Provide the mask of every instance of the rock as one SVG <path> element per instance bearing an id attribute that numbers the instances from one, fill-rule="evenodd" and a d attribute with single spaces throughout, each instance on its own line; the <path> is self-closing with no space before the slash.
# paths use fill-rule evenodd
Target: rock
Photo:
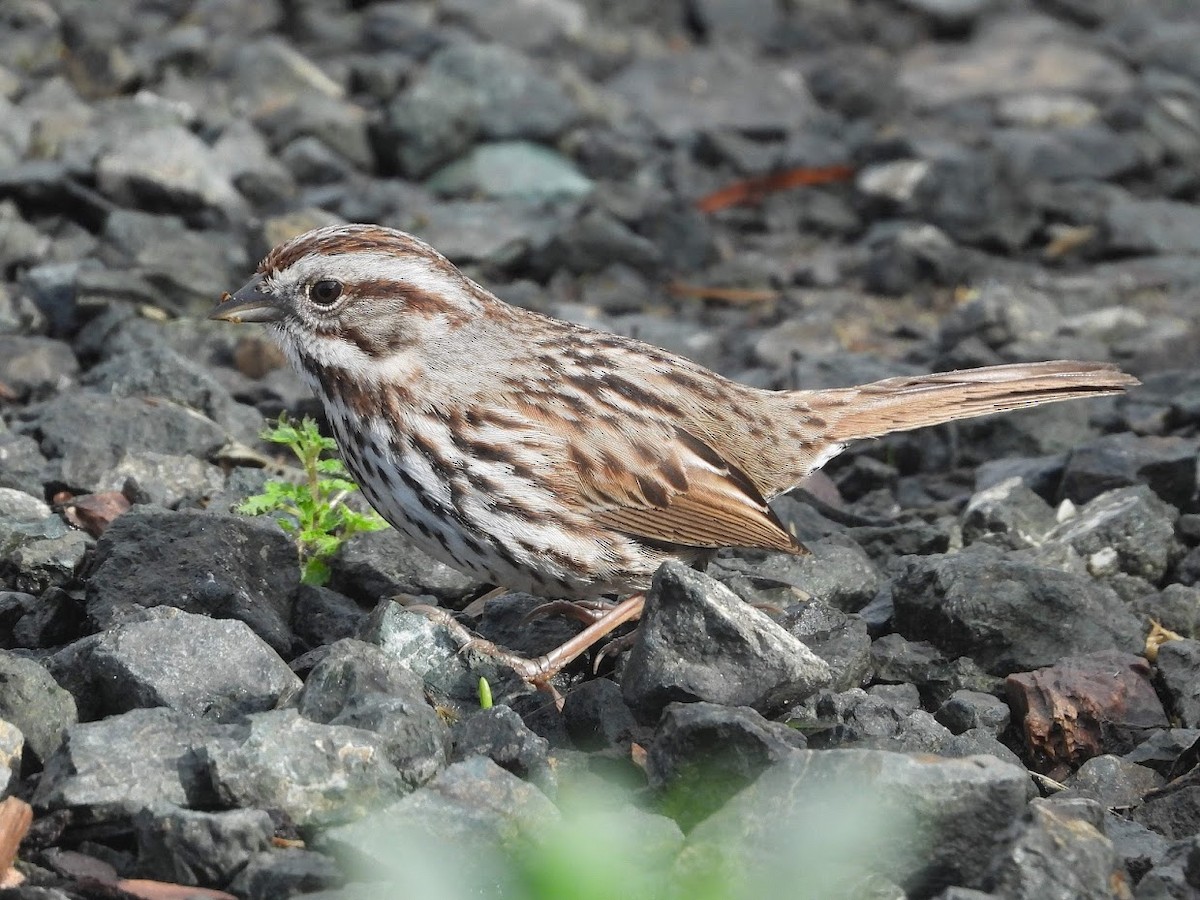
<path id="1" fill-rule="evenodd" d="M 314 647 L 357 636 L 367 617 L 367 613 L 348 597 L 327 588 L 301 584 L 296 592 L 290 625 L 297 638 Z"/>
<path id="2" fill-rule="evenodd" d="M 587 274 L 599 272 L 613 265 L 627 266 L 642 272 L 653 272 L 661 269 L 662 255 L 654 243 L 633 231 L 611 214 L 601 209 L 592 209 L 564 223 L 542 249 L 534 254 L 533 265 L 536 270 L 554 272 L 564 268 L 574 273 Z"/>
<path id="3" fill-rule="evenodd" d="M 1005 128 L 994 133 L 993 142 L 1015 174 L 1023 180 L 1039 179 L 1066 181 L 1077 179 L 1114 180 L 1144 165 L 1144 155 L 1136 139 L 1100 124 L 1090 123 L 1084 125 L 1051 129 L 1035 128 Z"/>
<path id="4" fill-rule="evenodd" d="M 1107 900 L 1117 894 L 1118 886 L 1125 887 L 1125 872 L 1111 841 L 1104 835 L 1102 810 L 1098 804 L 1084 800 L 1050 800 L 1034 799 L 1030 804 L 1017 836 L 997 857 L 983 882 L 985 887 L 1006 898 L 1060 898 L 1064 900 Z"/>
<path id="5" fill-rule="evenodd" d="M 1091 757 L 1106 753 L 1126 753 L 1139 743 L 1150 729 L 1164 727 L 1167 723 L 1166 714 L 1151 685 L 1149 665 L 1140 657 L 1108 651 L 1066 659 L 1046 669 L 1010 675 L 1006 681 L 1009 702 L 1023 729 L 1026 746 L 1034 757 L 1058 764 L 1076 765 Z"/>
<path id="6" fill-rule="evenodd" d="M 60 466 L 59 481 L 78 494 L 111 489 L 112 472 L 129 452 L 142 451 L 209 458 L 226 443 L 227 434 L 220 426 L 198 413 L 177 404 L 138 397 L 120 398 L 83 391 L 64 394 L 24 411 L 21 431 L 38 436 L 41 452 Z"/>
<path id="7" fill-rule="evenodd" d="M 43 494 L 45 483 L 50 480 L 47 461 L 32 438 L 9 431 L 0 432 L 0 487 L 22 491 L 24 493 L 39 496 Z"/>
<path id="8" fill-rule="evenodd" d="M 1177 507 L 1187 507 L 1191 502 L 1197 490 L 1196 455 L 1198 446 L 1194 440 L 1178 437 L 1143 436 L 1124 432 L 1119 434 L 1105 435 L 1070 451 L 1060 487 L 1060 497 L 1082 505 L 1110 490 L 1142 484 L 1148 485 L 1160 499 Z"/>
<path id="9" fill-rule="evenodd" d="M 315 722 L 359 728 L 379 734 L 388 760 L 412 787 L 424 784 L 446 765 L 450 739 L 445 723 L 427 700 L 421 679 L 405 666 L 396 662 L 378 647 L 356 640 L 340 640 L 331 646 L 308 676 L 297 705 L 301 715 Z"/>
<path id="10" fill-rule="evenodd" d="M 63 342 L 46 337 L 35 336 L 0 335 L 0 383 L 4 383 L 9 389 L 23 395 L 30 393 L 37 395 L 60 392 L 70 386 L 79 370 L 79 364 L 69 345 Z"/>
<path id="11" fill-rule="evenodd" d="M 632 712 L 623 699 L 620 684 L 605 678 L 596 678 L 575 686 L 565 697 L 562 712 L 563 724 L 573 743 L 582 750 L 589 751 L 611 748 L 627 749 L 640 733 L 640 729 Z"/>
<path id="12" fill-rule="evenodd" d="M 984 537 L 995 535 L 1002 536 L 1014 547 L 1039 545 L 1056 524 L 1055 511 L 1018 477 L 1011 477 L 973 494 L 961 516 L 964 543 L 970 544 Z"/>
<path id="13" fill-rule="evenodd" d="M 555 775 L 548 756 L 549 745 L 545 739 L 533 733 L 511 708 L 504 706 L 494 706 L 466 717 L 455 724 L 451 733 L 453 747 L 452 758 L 457 762 L 473 756 L 484 756 L 511 773 L 540 787 L 544 792 L 551 793 L 555 784 Z"/>
<path id="14" fill-rule="evenodd" d="M 82 640 L 62 650 L 48 661 L 49 668 L 73 694 L 84 718 L 97 718 L 140 708 L 165 707 L 185 715 L 225 722 L 272 708 L 300 690 L 301 683 L 278 655 L 242 621 L 214 619 L 166 607 L 147 609 L 145 621 L 131 621 Z"/>
<path id="15" fill-rule="evenodd" d="M 39 521 L 27 521 L 19 514 L 13 517 L 0 517 L 0 574 L 6 585 L 19 591 L 38 593 L 72 584 L 93 542 L 88 535 L 70 528 L 56 515 L 50 515 Z"/>
<path id="16" fill-rule="evenodd" d="M 1140 804 L 1147 794 L 1160 788 L 1165 784 L 1165 779 L 1153 770 L 1113 755 L 1106 754 L 1089 758 L 1078 770 L 1065 781 L 1070 796 L 1077 796 L 1096 801 L 1106 808 L 1123 807 L 1134 807 Z"/>
<path id="17" fill-rule="evenodd" d="M 249 900 L 272 900 L 276 898 L 313 893 L 329 888 L 336 888 L 345 883 L 347 876 L 329 856 L 303 849 L 287 848 L 254 854 L 228 885 L 230 891 Z"/>
<path id="18" fill-rule="evenodd" d="M 847 614 L 814 598 L 806 603 L 796 605 L 785 612 L 780 624 L 829 665 L 831 672 L 830 690 L 838 691 L 860 686 L 866 679 L 871 668 L 870 641 L 867 624 L 860 616 Z"/>
<path id="19" fill-rule="evenodd" d="M 24 757 L 34 765 L 43 765 L 62 743 L 66 729 L 77 722 L 78 716 L 74 700 L 70 693 L 61 687 L 43 666 L 34 661 L 8 652 L 0 651 L 0 718 L 19 728 L 24 737 L 25 752 Z"/>
<path id="20" fill-rule="evenodd" d="M 222 805 L 282 810 L 297 826 L 326 826 L 354 820 L 412 790 L 402 775 L 388 760 L 384 739 L 375 733 L 349 726 L 319 724 L 302 718 L 295 710 L 276 710 L 249 716 L 236 733 L 236 740 L 209 748 L 208 755 L 213 787 Z"/>
<path id="21" fill-rule="evenodd" d="M 176 512 L 139 507 L 116 520 L 97 544 L 94 565 L 87 587 L 88 614 L 100 625 L 114 624 L 141 608 L 167 604 L 189 612 L 242 620 L 281 656 L 289 657 L 294 639 L 287 627 L 292 595 L 300 580 L 293 544 L 274 521 L 187 510 Z M 146 566 L 147 558 L 156 561 L 152 569 Z"/>
<path id="22" fill-rule="evenodd" d="M 340 858 L 357 860 L 359 871 L 373 880 L 404 877 L 415 864 L 408 854 L 396 855 L 398 845 L 435 854 L 443 847 L 454 847 L 460 877 L 467 880 L 481 869 L 486 873 L 494 851 L 550 833 L 561 820 L 557 809 L 540 791 L 485 758 L 477 756 L 452 765 L 423 788 L 378 811 L 349 824 L 328 829 L 318 837 L 316 848 Z"/>
<path id="23" fill-rule="evenodd" d="M 788 841 L 787 871 L 804 871 L 830 888 L 864 876 L 864 867 L 902 885 L 908 893 L 926 894 L 939 885 L 977 883 L 987 869 L 998 836 L 1015 822 L 1025 808 L 1027 776 L 1022 769 L 987 756 L 953 760 L 869 750 L 796 751 L 788 755 L 690 833 L 682 862 L 716 873 L 731 865 L 762 874 L 778 869 L 778 840 Z M 864 839 L 879 850 L 865 861 L 861 853 Z M 920 850 L 901 836 L 921 834 Z"/>
<path id="24" fill-rule="evenodd" d="M 653 740 L 647 748 L 646 773 L 650 787 L 664 793 L 669 814 L 686 830 L 718 810 L 729 798 L 748 785 L 770 766 L 805 746 L 804 736 L 799 732 L 782 724 L 768 721 L 749 708 L 720 706 L 712 703 L 672 703 L 664 711 Z"/>
<path id="25" fill-rule="evenodd" d="M 709 574 L 726 584 L 748 602 L 757 603 L 776 601 L 786 607 L 797 599 L 812 598 L 846 612 L 856 612 L 874 597 L 883 582 L 879 569 L 858 543 L 839 534 L 806 543 L 812 554 L 803 556 L 773 553 L 753 554 L 747 551 L 717 559 L 709 566 Z"/>
<path id="26" fill-rule="evenodd" d="M 654 576 L 636 642 L 628 658 L 622 684 L 624 697 L 641 721 L 651 720 L 672 701 L 702 700 L 772 711 L 799 701 L 830 680 L 829 666 L 764 614 L 745 605 L 730 590 L 678 563 L 666 563 Z"/>
<path id="27" fill-rule="evenodd" d="M 0 717 L 0 792 L 7 797 L 18 787 L 23 760 L 23 750 L 25 743 L 25 738 L 18 726 Z"/>
<path id="28" fill-rule="evenodd" d="M 1135 618 L 1111 590 L 1089 579 L 971 549 L 958 554 L 907 560 L 893 586 L 896 630 L 910 639 L 932 639 L 945 654 L 969 656 L 987 671 L 998 676 L 1051 664 L 1064 656 L 1110 649 L 1133 651 L 1141 648 L 1140 629 Z"/>
<path id="29" fill-rule="evenodd" d="M 441 601 L 462 601 L 482 593 L 484 584 L 430 557 L 407 542 L 394 528 L 380 531 L 358 534 L 343 543 L 334 557 L 330 560 L 331 576 L 329 587 L 367 605 L 375 605 L 381 598 L 402 594 L 415 596 L 430 595 Z"/>
<path id="30" fill-rule="evenodd" d="M 1200 828 L 1200 786 L 1188 784 L 1177 789 L 1168 788 L 1146 799 L 1132 814 L 1133 820 L 1153 831 L 1173 840 L 1183 839 L 1196 835 Z"/>
<path id="31" fill-rule="evenodd" d="M 1124 755 L 1123 759 L 1150 767 L 1166 777 L 1174 777 L 1179 774 L 1177 764 L 1180 759 L 1200 738 L 1200 729 L 1178 728 L 1166 728 L 1153 731 L 1136 747 Z"/>
<path id="32" fill-rule="evenodd" d="M 1200 212 L 1191 204 L 1172 200 L 1154 199 L 1138 199 L 1128 196 L 1109 205 L 1105 218 L 1109 250 L 1116 253 L 1193 254 L 1200 252 Z"/>
<path id="33" fill-rule="evenodd" d="M 168 803 L 145 808 L 134 819 L 138 850 L 138 870 L 142 876 L 184 885 L 224 886 L 247 864 L 251 857 L 268 849 L 276 829 L 269 814 L 262 809 L 239 809 L 213 812 L 184 809 Z"/>
<path id="34" fill-rule="evenodd" d="M 1115 814 L 1107 813 L 1105 821 L 1105 830 L 1131 878 L 1140 883 L 1151 868 L 1161 861 L 1170 844 L 1166 839 L 1142 825 Z"/>
<path id="35" fill-rule="evenodd" d="M 474 631 L 482 637 L 509 651 L 531 658 L 550 652 L 582 630 L 584 624 L 566 615 L 541 615 L 534 612 L 546 603 L 546 599 L 523 593 L 507 593 L 487 601 Z"/>
<path id="36" fill-rule="evenodd" d="M 1186 639 L 1166 642 L 1159 649 L 1156 663 L 1158 678 L 1172 713 L 1184 727 L 1193 728 L 1200 727 L 1200 641 Z"/>
<path id="37" fill-rule="evenodd" d="M 233 739 L 234 727 L 207 722 L 169 710 L 159 708 L 135 710 L 97 722 L 76 724 L 68 727 L 61 747 L 45 762 L 45 769 L 31 800 L 36 809 L 46 812 L 65 809 L 77 823 L 126 823 L 142 809 L 163 801 L 184 807 L 213 807 L 217 803 L 205 755 Z"/>
<path id="38" fill-rule="evenodd" d="M 1009 726 L 1011 715 L 1009 706 L 1002 700 L 990 694 L 968 690 L 957 690 L 940 706 L 935 714 L 935 719 L 955 734 L 961 734 L 969 729 L 983 728 L 995 735 L 1004 731 Z"/>
<path id="39" fill-rule="evenodd" d="M 1151 621 L 1156 621 L 1166 628 L 1188 638 L 1200 638 L 1200 587 L 1177 584 L 1169 584 L 1160 592 L 1149 594 L 1132 602 L 1131 607 L 1134 611 L 1142 615 L 1145 626 L 1148 630 Z"/>
<path id="40" fill-rule="evenodd" d="M 1160 501 L 1147 485 L 1140 485 L 1106 492 L 1082 507 L 1077 515 L 1064 521 L 1047 535 L 1046 542 L 1068 544 L 1089 562 L 1089 567 L 1101 574 L 1105 565 L 1102 554 L 1113 554 L 1115 566 L 1122 572 L 1142 578 L 1153 585 L 1160 583 L 1175 552 L 1174 522 L 1179 517 L 1176 509 Z"/>
<path id="41" fill-rule="evenodd" d="M 526 141 L 509 141 L 485 144 L 474 147 L 465 155 L 435 172 L 424 185 L 436 194 L 449 197 L 482 197 L 487 199 L 537 201 L 586 197 L 593 189 L 593 183 L 578 172 L 570 162 L 554 151 Z"/>
<path id="42" fill-rule="evenodd" d="M 872 643 L 871 651 L 874 679 L 877 683 L 915 683 L 920 691 L 923 705 L 930 708 L 939 708 L 957 691 L 963 689 L 992 694 L 1003 690 L 1002 680 L 984 672 L 971 660 L 965 657 L 950 660 L 929 642 L 910 641 L 895 633 L 880 637 Z"/>

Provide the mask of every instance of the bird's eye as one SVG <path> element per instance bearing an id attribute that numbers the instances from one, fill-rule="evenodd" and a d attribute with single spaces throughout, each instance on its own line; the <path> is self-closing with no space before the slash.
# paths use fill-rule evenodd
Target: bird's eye
<path id="1" fill-rule="evenodd" d="M 322 280 L 314 283 L 310 289 L 310 299 L 319 306 L 329 306 L 336 302 L 341 295 L 344 287 L 341 282 L 334 280 Z"/>

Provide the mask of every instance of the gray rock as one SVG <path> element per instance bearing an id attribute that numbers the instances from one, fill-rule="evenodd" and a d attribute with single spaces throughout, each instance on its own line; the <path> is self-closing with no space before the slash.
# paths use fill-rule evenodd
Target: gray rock
<path id="1" fill-rule="evenodd" d="M 1197 443 L 1193 438 L 1146 436 L 1123 432 L 1104 436 L 1070 450 L 1062 477 L 1060 496 L 1078 504 L 1086 503 L 1110 490 L 1145 483 L 1164 501 L 1178 507 L 1187 507 L 1195 495 L 1197 487 L 1196 455 Z"/>
<path id="2" fill-rule="evenodd" d="M 448 197 L 480 197 L 488 199 L 534 201 L 580 198 L 588 196 L 594 185 L 567 160 L 555 151 L 527 141 L 506 141 L 478 145 L 461 157 L 435 172 L 424 184 L 435 194 Z"/>
<path id="3" fill-rule="evenodd" d="M 342 594 L 327 588 L 302 584 L 296 591 L 290 626 L 298 638 L 313 648 L 356 636 L 367 618 L 367 613 L 352 600 Z"/>
<path id="4" fill-rule="evenodd" d="M 1102 809 L 1095 802 L 1083 800 L 1048 800 L 1036 799 L 1031 802 L 1016 838 L 998 855 L 982 884 L 1002 897 L 1026 900 L 1106 900 L 1114 895 L 1113 885 L 1122 882 L 1125 873 L 1112 843 L 1104 834 Z"/>
<path id="5" fill-rule="evenodd" d="M 726 587 L 678 563 L 668 562 L 655 574 L 637 638 L 626 665 L 622 683 L 624 697 L 640 720 L 652 720 L 672 701 L 702 700 L 765 710 L 779 709 L 803 699 L 831 679 L 828 665 L 766 615 L 744 604 Z"/>
<path id="6" fill-rule="evenodd" d="M 12 723 L 0 717 L 0 791 L 7 796 L 18 787 L 22 767 L 25 738 L 20 729 Z"/>
<path id="7" fill-rule="evenodd" d="M 66 729 L 78 721 L 76 705 L 70 693 L 62 688 L 42 665 L 32 660 L 0 650 L 0 718 L 19 728 L 24 736 L 25 758 L 37 765 L 43 765 L 62 743 Z"/>
<path id="8" fill-rule="evenodd" d="M 119 398 L 88 391 L 79 391 L 61 395 L 45 403 L 29 407 L 23 412 L 19 430 L 38 437 L 42 454 L 58 462 L 61 480 L 79 494 L 106 490 L 112 470 L 128 452 L 143 451 L 208 458 L 225 444 L 228 435 L 219 425 L 197 412 L 177 404 L 138 397 Z"/>
<path id="9" fill-rule="evenodd" d="M 1056 525 L 1055 511 L 1018 477 L 1014 476 L 976 492 L 971 498 L 960 516 L 964 543 L 972 543 L 984 537 L 995 535 L 1004 536 L 1012 546 L 1037 546 Z"/>
<path id="10" fill-rule="evenodd" d="M 156 804 L 141 811 L 134 820 L 138 852 L 138 871 L 142 876 L 183 885 L 224 886 L 256 855 L 270 848 L 275 827 L 269 814 L 262 809 L 241 809 L 211 812 L 186 809 L 170 804 Z"/>
<path id="11" fill-rule="evenodd" d="M 1096 801 L 1106 808 L 1138 806 L 1148 793 L 1162 787 L 1166 780 L 1152 769 L 1113 755 L 1106 754 L 1089 759 L 1065 781 L 1070 795 Z"/>
<path id="12" fill-rule="evenodd" d="M 474 713 L 455 723 L 451 733 L 453 747 L 452 758 L 457 762 L 473 756 L 483 756 L 520 778 L 532 782 L 551 796 L 557 780 L 548 755 L 549 745 L 545 739 L 533 733 L 517 714 L 508 706 L 494 706 Z"/>
<path id="13" fill-rule="evenodd" d="M 771 765 L 806 746 L 803 734 L 787 726 L 767 720 L 751 709 L 700 703 L 672 703 L 664 711 L 653 740 L 647 748 L 646 775 L 651 787 L 665 794 L 670 814 L 686 831 L 716 811 L 731 797 L 749 784 Z"/>
<path id="14" fill-rule="evenodd" d="M 445 766 L 450 742 L 446 724 L 426 699 L 422 680 L 404 665 L 397 662 L 378 647 L 355 640 L 341 640 L 331 646 L 308 676 L 298 703 L 300 714 L 315 722 L 349 726 L 373 732 L 380 736 L 388 759 L 412 787 L 423 784 Z"/>
<path id="15" fill-rule="evenodd" d="M 1110 589 L 1084 577 L 1007 559 L 971 548 L 958 554 L 908 560 L 893 585 L 896 630 L 911 640 L 931 640 L 945 654 L 970 656 L 987 672 L 997 675 L 1049 665 L 1065 656 L 1115 648 L 1132 652 L 1141 648 L 1140 625 Z"/>
<path id="16" fill-rule="evenodd" d="M 1159 499 L 1148 486 L 1139 485 L 1106 492 L 1082 507 L 1077 516 L 1065 520 L 1046 536 L 1047 542 L 1068 545 L 1086 559 L 1092 572 L 1101 577 L 1115 570 L 1139 577 L 1154 585 L 1161 581 L 1175 552 L 1174 524 L 1179 515 L 1177 510 Z"/>
<path id="17" fill-rule="evenodd" d="M 1200 251 L 1200 211 L 1194 205 L 1174 200 L 1154 199 L 1138 199 L 1128 197 L 1110 205 L 1104 221 L 1107 228 L 1109 249 L 1115 253 L 1194 254 Z"/>
<path id="18" fill-rule="evenodd" d="M 663 260 L 658 248 L 648 239 L 637 234 L 611 214 L 601 209 L 592 209 L 562 226 L 542 251 L 536 254 L 532 262 L 536 269 L 553 272 L 561 268 L 580 274 L 596 273 L 611 265 L 619 263 L 644 272 L 656 271 Z"/>
<path id="19" fill-rule="evenodd" d="M 186 213 L 201 210 L 215 210 L 232 219 L 245 216 L 247 205 L 220 166 L 216 164 L 210 147 L 187 129 L 178 128 L 157 128 L 129 136 L 116 144 L 96 162 L 97 183 L 103 193 L 125 206 Z"/>
<path id="20" fill-rule="evenodd" d="M 968 690 L 989 694 L 997 693 L 1003 690 L 1003 681 L 999 678 L 985 673 L 968 657 L 949 659 L 931 643 L 920 641 L 911 641 L 898 634 L 893 633 L 882 636 L 872 643 L 871 656 L 875 683 L 912 683 L 917 685 L 924 705 L 929 708 L 937 709 L 959 690 Z"/>
<path id="21" fill-rule="evenodd" d="M 646 58 L 635 61 L 609 82 L 608 86 L 645 119 L 669 138 L 678 139 L 700 131 L 728 129 L 754 133 L 777 132 L 800 126 L 814 115 L 816 106 L 801 80 L 791 77 L 784 69 L 755 61 L 728 48 L 694 49 L 658 58 Z"/>
<path id="22" fill-rule="evenodd" d="M 1132 814 L 1133 820 L 1153 831 L 1173 840 L 1185 839 L 1200 833 L 1200 786 L 1185 781 L 1185 786 L 1161 792 L 1143 802 Z"/>
<path id="23" fill-rule="evenodd" d="M 43 494 L 45 484 L 51 477 L 47 461 L 40 451 L 37 442 L 30 437 L 10 431 L 0 432 L 0 487 L 18 490 L 24 493 L 39 496 Z"/>
<path id="24" fill-rule="evenodd" d="M 620 686 L 614 681 L 604 678 L 596 678 L 575 686 L 565 695 L 562 713 L 563 724 L 573 744 L 584 751 L 597 750 L 613 747 L 627 748 L 640 732 L 632 712 L 624 701 Z"/>
<path id="25" fill-rule="evenodd" d="M 345 883 L 347 876 L 331 858 L 323 854 L 296 848 L 286 848 L 252 855 L 246 862 L 244 867 L 228 885 L 230 891 L 249 900 L 274 900 L 299 894 L 307 895 L 328 888 L 336 888 Z"/>
<path id="26" fill-rule="evenodd" d="M 1144 164 L 1143 151 L 1134 137 L 1097 124 L 1089 124 L 1077 127 L 1049 129 L 1033 128 L 1003 128 L 994 133 L 993 142 L 1017 176 L 1023 180 L 1042 179 L 1057 181 L 1079 179 L 1110 180 L 1128 174 Z"/>
<path id="27" fill-rule="evenodd" d="M 19 513 L 14 517 L 0 516 L 0 577 L 4 578 L 6 585 L 19 591 L 39 594 L 52 587 L 62 587 L 72 583 L 93 542 L 89 535 L 69 528 L 58 515 L 51 515 L 39 521 L 28 521 Z"/>
<path id="28" fill-rule="evenodd" d="M 145 611 L 146 621 L 131 621 L 82 640 L 58 653 L 48 661 L 50 669 L 71 692 L 87 719 L 141 708 L 165 707 L 185 715 L 225 722 L 271 708 L 299 691 L 302 683 L 275 652 L 242 621 L 209 618 L 168 607 L 157 607 Z"/>
<path id="29" fill-rule="evenodd" d="M 792 752 L 690 833 L 685 854 L 694 865 L 703 859 L 714 873 L 729 864 L 770 877 L 770 873 L 805 872 L 806 884 L 828 897 L 862 877 L 864 867 L 901 885 L 911 893 L 924 894 L 939 885 L 977 883 L 989 864 L 996 841 L 1025 808 L 1028 777 L 1023 769 L 987 756 L 953 760 L 869 750 L 800 751 Z M 784 871 L 780 872 L 779 852 L 786 845 Z M 863 846 L 873 848 L 864 859 Z"/>
<path id="30" fill-rule="evenodd" d="M 750 603 L 777 601 L 786 607 L 800 595 L 801 600 L 809 597 L 849 613 L 858 611 L 876 595 L 883 580 L 878 568 L 858 543 L 839 534 L 806 543 L 811 552 L 809 556 L 744 552 L 719 558 L 709 565 L 709 575 L 719 579 Z"/>
<path id="31" fill-rule="evenodd" d="M 830 666 L 831 674 L 830 690 L 839 691 L 860 686 L 866 679 L 871 668 L 871 642 L 866 622 L 859 616 L 847 614 L 817 599 L 787 609 L 780 623 Z"/>
<path id="32" fill-rule="evenodd" d="M 440 848 L 453 847 L 460 878 L 480 884 L 479 877 L 497 877 L 497 871 L 487 872 L 496 850 L 539 838 L 553 830 L 560 821 L 560 813 L 540 791 L 485 758 L 477 756 L 452 765 L 426 786 L 385 808 L 349 824 L 327 829 L 314 844 L 318 850 L 358 862 L 361 871 L 372 880 L 409 877 L 419 857 L 427 853 L 440 854 Z M 397 855 L 397 847 L 409 847 L 414 853 Z"/>
<path id="33" fill-rule="evenodd" d="M 935 719 L 955 734 L 960 734 L 972 728 L 984 728 L 994 735 L 1001 733 L 1008 727 L 1011 717 L 1011 712 L 1007 703 L 991 694 L 968 690 L 957 690 L 937 709 Z"/>
<path id="34" fill-rule="evenodd" d="M 546 603 L 546 599 L 523 593 L 508 593 L 488 600 L 474 630 L 482 637 L 505 649 L 526 657 L 535 657 L 549 652 L 583 630 L 584 624 L 567 615 L 541 615 L 534 612 Z"/>
<path id="35" fill-rule="evenodd" d="M 8 335 L 0 334 L 0 380 L 12 390 L 21 393 L 31 392 L 35 395 L 61 391 L 71 385 L 79 370 L 79 364 L 68 344 L 47 337 Z"/>
<path id="36" fill-rule="evenodd" d="M 137 507 L 115 520 L 97 543 L 94 564 L 87 586 L 88 613 L 101 627 L 114 624 L 143 607 L 168 605 L 190 612 L 244 621 L 280 655 L 289 656 L 294 639 L 287 627 L 292 596 L 300 580 L 294 546 L 274 521 L 195 511 L 171 512 L 150 507 Z M 155 560 L 153 568 L 146 565 L 147 559 Z"/>
<path id="37" fill-rule="evenodd" d="M 1136 882 L 1141 882 L 1148 871 L 1162 860 L 1169 846 L 1169 842 L 1165 838 L 1142 825 L 1115 813 L 1109 812 L 1105 818 L 1105 831 L 1123 862 L 1131 878 Z"/>
<path id="38" fill-rule="evenodd" d="M 1156 662 L 1159 680 L 1172 712 L 1179 720 L 1179 724 L 1189 728 L 1200 727 L 1200 641 L 1188 639 L 1169 641 L 1160 646 Z"/>
<path id="39" fill-rule="evenodd" d="M 1156 621 L 1166 628 L 1188 638 L 1200 638 L 1200 587 L 1177 584 L 1169 584 L 1160 592 L 1147 595 L 1132 602 L 1130 607 L 1142 616 L 1145 625 L 1148 629 L 1151 621 Z"/>
<path id="40" fill-rule="evenodd" d="M 128 822 L 137 812 L 153 804 L 164 802 L 191 808 L 211 808 L 217 803 L 204 754 L 213 752 L 219 745 L 233 741 L 233 726 L 205 722 L 164 708 L 135 710 L 97 722 L 76 724 L 68 728 L 62 746 L 48 759 L 31 801 L 39 811 L 70 810 L 73 820 L 80 823 Z"/>
<path id="41" fill-rule="evenodd" d="M 213 788 L 223 805 L 283 810 L 298 826 L 327 826 L 357 819 L 412 790 L 402 774 L 388 761 L 384 738 L 372 732 L 348 726 L 319 724 L 301 717 L 296 710 L 276 710 L 250 716 L 233 741 L 207 748 Z"/>
<path id="42" fill-rule="evenodd" d="M 430 595 L 441 601 L 462 601 L 483 592 L 484 584 L 429 556 L 410 544 L 401 534 L 392 528 L 356 535 L 344 543 L 330 561 L 331 575 L 329 587 L 365 604 L 375 605 L 381 598 L 404 594 L 415 596 Z"/>

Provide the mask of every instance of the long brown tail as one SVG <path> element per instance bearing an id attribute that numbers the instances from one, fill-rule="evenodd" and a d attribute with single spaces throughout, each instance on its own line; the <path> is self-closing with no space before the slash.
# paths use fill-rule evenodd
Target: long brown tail
<path id="1" fill-rule="evenodd" d="M 1141 382 L 1111 364 L 1063 360 L 1035 363 L 1019 363 L 925 375 L 894 377 L 855 388 L 794 393 L 800 405 L 825 418 L 829 425 L 828 438 L 839 443 L 963 419 L 1054 402 L 1119 393 Z"/>

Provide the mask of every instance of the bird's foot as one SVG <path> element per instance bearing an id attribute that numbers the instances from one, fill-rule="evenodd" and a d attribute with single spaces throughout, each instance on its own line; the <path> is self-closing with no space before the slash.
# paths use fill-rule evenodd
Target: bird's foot
<path id="1" fill-rule="evenodd" d="M 522 620 L 522 624 L 527 624 L 539 618 L 554 615 L 560 615 L 572 618 L 586 625 L 591 625 L 600 620 L 616 606 L 614 602 L 597 599 L 595 600 L 555 600 L 540 604 L 525 615 Z"/>

